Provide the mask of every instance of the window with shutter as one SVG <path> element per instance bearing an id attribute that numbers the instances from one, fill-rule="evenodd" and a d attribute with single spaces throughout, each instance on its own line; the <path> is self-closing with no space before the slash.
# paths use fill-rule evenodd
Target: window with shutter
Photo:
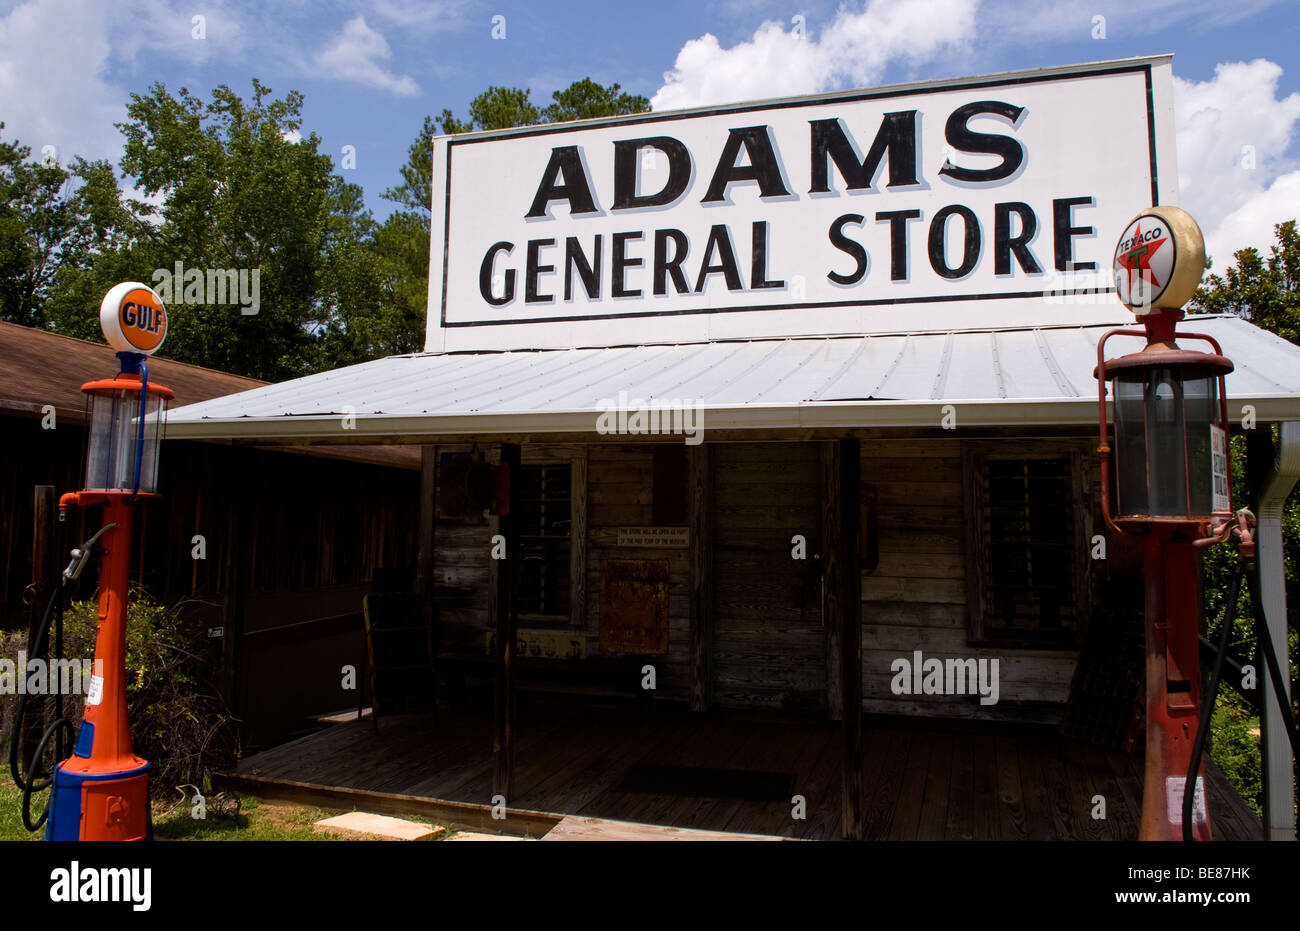
<path id="1" fill-rule="evenodd" d="M 1011 455 L 997 452 L 995 447 L 967 457 L 968 585 L 971 597 L 971 632 L 973 640 L 1058 646 L 1075 642 L 1081 629 L 1083 522 L 1087 521 L 1076 498 L 1079 465 L 1075 454 Z"/>
<path id="2" fill-rule="evenodd" d="M 521 557 L 516 592 L 516 610 L 520 616 L 570 617 L 570 572 L 572 467 L 568 464 L 523 465 L 516 502 Z"/>

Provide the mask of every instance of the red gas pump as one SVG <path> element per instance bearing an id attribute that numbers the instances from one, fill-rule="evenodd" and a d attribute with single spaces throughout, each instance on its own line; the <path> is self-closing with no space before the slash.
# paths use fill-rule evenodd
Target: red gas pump
<path id="1" fill-rule="evenodd" d="M 156 497 L 158 458 L 167 402 L 173 398 L 172 390 L 148 380 L 147 356 L 160 347 L 166 334 L 166 311 L 158 295 L 142 283 L 128 282 L 111 288 L 101 304 L 101 326 L 110 345 L 117 349 L 122 370 L 113 378 L 83 384 L 91 406 L 85 490 L 62 496 L 60 519 L 71 506 L 104 505 L 104 527 L 98 540 L 103 552 L 99 590 L 99 620 L 94 669 L 87 695 L 84 717 L 71 756 L 56 767 L 45 836 L 46 840 L 142 840 L 152 838 L 148 783 L 148 762 L 133 754 L 127 712 L 125 670 L 127 607 L 133 506 L 139 499 Z"/>
<path id="2" fill-rule="evenodd" d="M 1139 214 L 1121 237 L 1113 259 L 1117 294 L 1143 324 L 1144 330 L 1111 330 L 1098 342 L 1098 366 L 1102 512 L 1107 525 L 1116 532 L 1141 536 L 1144 551 L 1146 660 L 1146 757 L 1140 840 L 1182 839 L 1184 792 L 1192 791 L 1192 837 L 1208 841 L 1211 832 L 1201 767 L 1191 790 L 1187 786 L 1202 705 L 1198 655 L 1200 604 L 1198 548 L 1225 540 L 1232 529 L 1227 408 L 1223 377 L 1234 368 L 1212 336 L 1174 332 L 1206 266 L 1203 239 L 1195 220 L 1177 207 L 1154 207 Z M 1106 361 L 1106 342 L 1114 336 L 1139 336 L 1147 340 L 1143 350 Z M 1106 383 L 1110 382 L 1115 428 L 1113 503 L 1106 403 Z M 1207 341 L 1213 353 L 1181 348 L 1175 337 Z"/>

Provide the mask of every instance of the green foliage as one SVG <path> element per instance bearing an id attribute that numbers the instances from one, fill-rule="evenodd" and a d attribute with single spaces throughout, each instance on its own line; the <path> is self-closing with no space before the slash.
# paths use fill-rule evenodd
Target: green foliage
<path id="1" fill-rule="evenodd" d="M 1259 741 L 1260 722 L 1251 706 L 1231 690 L 1222 689 L 1217 699 L 1211 722 L 1210 756 L 1249 807 L 1262 816 L 1262 762 Z"/>
<path id="2" fill-rule="evenodd" d="M 616 83 L 603 87 L 588 77 L 575 82 L 566 89 L 552 93 L 553 103 L 544 109 L 542 122 L 561 122 L 643 112 L 650 110 L 648 99 L 643 96 L 620 93 L 620 85 Z"/>
<path id="3" fill-rule="evenodd" d="M 160 356 L 273 381 L 422 348 L 426 323 L 432 136 L 645 111 L 649 101 L 585 78 L 556 93 L 545 108 L 532 103 L 528 89 L 492 86 L 471 101 L 467 121 L 447 110 L 425 119 L 400 170 L 400 183 L 382 194 L 401 208 L 380 225 L 374 221 L 358 187 L 342 180 L 315 134 L 302 135 L 303 96 L 294 90 L 279 98 L 254 77 L 249 100 L 222 84 L 205 101 L 183 87 L 174 94 L 159 82 L 131 97 L 125 122 L 117 124 L 125 139 L 121 170 L 146 200 L 124 196 L 110 164 L 74 159 L 67 169 L 34 161 L 28 148 L 16 142 L 0 144 L 0 319 L 56 329 L 67 335 L 99 341 L 97 305 L 113 283 L 132 279 L 171 287 L 169 336 Z M 243 314 L 240 300 L 190 290 L 185 278 L 165 280 L 156 272 L 174 273 L 178 265 L 189 271 L 258 273 L 258 312 Z"/>
<path id="4" fill-rule="evenodd" d="M 641 112 L 650 109 L 647 98 L 621 93 L 617 83 L 604 87 L 586 77 L 553 94 L 554 103 L 539 109 L 530 99 L 530 90 L 493 86 L 470 101 L 468 120 L 462 120 L 445 108 L 438 117 L 426 116 L 417 136 L 408 149 L 408 161 L 400 168 L 401 183 L 381 195 L 402 207 L 377 228 L 368 244 L 370 264 L 352 270 L 374 286 L 373 291 L 352 290 L 361 297 L 348 307 L 349 337 L 341 330 L 334 334 L 338 350 L 327 353 L 330 364 L 339 359 L 418 351 L 422 348 L 427 308 L 430 210 L 432 199 L 432 141 L 434 136 Z"/>
<path id="5" fill-rule="evenodd" d="M 1300 240 L 1295 219 L 1275 226 L 1277 241 L 1266 260 L 1253 248 L 1239 250 L 1223 276 L 1210 275 L 1197 293 L 1191 309 L 1198 313 L 1233 313 L 1300 345 Z M 1211 755 L 1241 796 L 1258 811 L 1260 804 L 1259 722 L 1254 711 L 1224 682 L 1212 720 Z M 1295 686 L 1300 669 L 1300 488 L 1296 488 L 1284 504 L 1282 521 L 1284 570 L 1287 592 L 1290 672 L 1293 698 L 1300 692 Z M 1204 605 L 1208 638 L 1216 643 L 1221 630 L 1228 587 L 1237 561 L 1237 546 L 1225 545 L 1210 548 L 1204 555 Z M 1252 602 L 1248 587 L 1243 583 L 1227 646 L 1230 653 L 1253 664 L 1260 679 L 1268 675 L 1262 654 L 1257 656 Z M 1237 508 L 1249 506 L 1250 498 L 1246 481 L 1247 445 L 1244 436 L 1234 436 L 1231 441 L 1233 499 Z"/>
<path id="6" fill-rule="evenodd" d="M 1198 313 L 1233 313 L 1294 343 L 1300 344 L 1300 240 L 1295 219 L 1274 226 L 1278 243 L 1271 247 L 1269 257 L 1263 258 L 1253 246 L 1234 253 L 1235 265 L 1228 268 L 1224 276 L 1210 275 L 1194 297 L 1193 308 Z"/>
<path id="7" fill-rule="evenodd" d="M 206 678 L 209 665 L 200 654 L 206 642 L 204 627 L 175 608 L 165 608 L 140 591 L 134 591 L 128 606 L 125 662 L 128 710 L 134 751 L 151 762 L 151 787 L 155 796 L 171 799 L 175 786 L 187 783 L 207 788 L 210 772 L 234 764 L 236 736 L 233 719 L 227 712 L 214 686 Z M 98 628 L 98 606 L 93 600 L 70 604 L 64 616 L 64 651 L 66 656 L 92 657 Z M 80 707 L 69 715 L 79 725 Z"/>
<path id="8" fill-rule="evenodd" d="M 73 159 L 70 171 L 52 160 L 34 160 L 29 147 L 16 142 L 0 142 L 0 320 L 35 326 L 47 324 L 50 299 L 66 285 L 67 279 L 103 250 L 113 248 L 142 227 L 120 201 L 112 168 L 106 163 Z"/>

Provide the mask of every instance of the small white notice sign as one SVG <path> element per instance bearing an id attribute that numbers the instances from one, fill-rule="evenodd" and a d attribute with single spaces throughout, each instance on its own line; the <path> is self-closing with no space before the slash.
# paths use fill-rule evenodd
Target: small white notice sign
<path id="1" fill-rule="evenodd" d="M 617 545 L 629 547 L 678 547 L 683 548 L 689 546 L 689 527 L 619 527 L 617 533 Z"/>
<path id="2" fill-rule="evenodd" d="M 1212 490 L 1213 495 L 1212 504 L 1212 511 L 1229 511 L 1230 505 L 1228 463 L 1228 449 L 1226 431 L 1216 425 L 1211 424 L 1210 428 L 1211 444 Z"/>
<path id="3" fill-rule="evenodd" d="M 1183 800 L 1186 777 L 1166 777 L 1166 790 L 1167 812 L 1168 821 L 1173 824 L 1182 824 Z M 1204 823 L 1208 820 L 1204 792 L 1204 778 L 1198 777 L 1195 782 L 1195 790 L 1193 798 L 1193 823 Z"/>
<path id="4" fill-rule="evenodd" d="M 101 703 L 103 694 L 103 676 L 93 675 L 90 677 L 87 698 L 87 705 L 92 706 L 96 706 Z"/>

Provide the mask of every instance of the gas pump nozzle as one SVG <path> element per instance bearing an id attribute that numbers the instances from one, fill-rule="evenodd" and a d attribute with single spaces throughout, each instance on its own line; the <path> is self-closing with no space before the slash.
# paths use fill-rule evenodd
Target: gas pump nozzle
<path id="1" fill-rule="evenodd" d="M 95 545 L 101 536 L 118 525 L 115 521 L 104 526 L 80 546 L 71 550 L 72 559 L 62 574 L 64 582 L 77 580 L 84 570 L 94 552 Z"/>

